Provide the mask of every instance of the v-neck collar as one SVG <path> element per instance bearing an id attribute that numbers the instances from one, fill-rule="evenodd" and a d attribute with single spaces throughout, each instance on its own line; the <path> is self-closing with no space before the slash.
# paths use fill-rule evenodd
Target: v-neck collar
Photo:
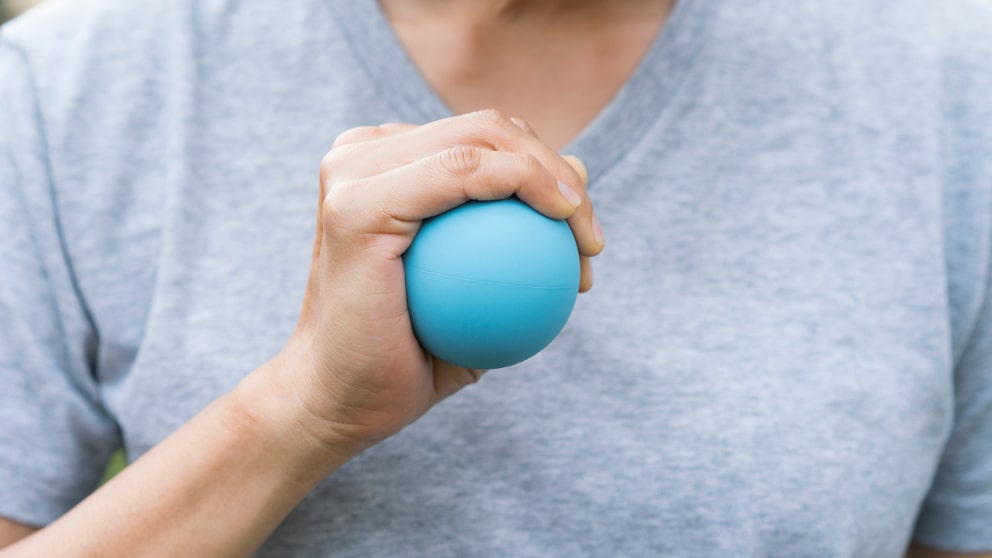
<path id="1" fill-rule="evenodd" d="M 587 166 L 591 186 L 613 165 L 623 158 L 657 120 L 692 69 L 697 54 L 704 42 L 718 0 L 677 0 L 662 29 L 628 81 L 594 119 L 562 152 L 579 156 Z M 402 117 L 412 122 L 427 122 L 451 116 L 452 112 L 428 83 L 409 57 L 375 0 L 328 0 L 338 24 L 347 37 L 356 55 L 386 98 Z M 395 83 L 402 83 L 402 87 L 390 87 Z"/>

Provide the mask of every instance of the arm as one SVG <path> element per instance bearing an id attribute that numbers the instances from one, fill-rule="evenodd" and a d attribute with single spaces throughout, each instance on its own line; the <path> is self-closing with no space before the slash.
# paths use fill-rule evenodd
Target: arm
<path id="1" fill-rule="evenodd" d="M 907 551 L 906 558 L 992 558 L 992 553 L 969 553 L 965 554 L 939 550 L 923 546 L 913 542 Z"/>
<path id="2" fill-rule="evenodd" d="M 287 402 L 294 400 L 289 393 L 274 391 L 275 385 L 265 379 L 267 373 L 277 372 L 274 367 L 257 371 L 231 393 L 219 399 L 183 427 L 59 520 L 7 549 L 3 556 L 31 556 L 58 555 L 70 540 L 80 555 L 213 556 L 246 555 L 256 549 L 294 506 L 320 480 L 359 451 L 354 445 L 315 439 L 300 425 L 305 418 Z"/>
<path id="3" fill-rule="evenodd" d="M 0 548 L 10 545 L 36 531 L 36 528 L 31 527 L 5 518 L 0 517 Z"/>
<path id="4" fill-rule="evenodd" d="M 401 257 L 424 219 L 471 199 L 493 199 L 516 195 L 550 217 L 568 219 L 585 259 L 601 251 L 582 177 L 568 163 L 522 127 L 495 112 L 486 112 L 443 120 L 420 127 L 396 125 L 358 129 L 343 133 L 322 164 L 318 215 L 310 274 L 297 329 L 280 353 L 61 518 L 0 551 L 0 557 L 59 555 L 69 543 L 79 555 L 204 556 L 242 556 L 252 553 L 317 483 L 363 450 L 392 435 L 482 373 L 436 360 L 417 345 L 407 314 Z M 589 288 L 588 260 L 583 287 Z M 11 539 L 26 533 L 11 528 Z"/>

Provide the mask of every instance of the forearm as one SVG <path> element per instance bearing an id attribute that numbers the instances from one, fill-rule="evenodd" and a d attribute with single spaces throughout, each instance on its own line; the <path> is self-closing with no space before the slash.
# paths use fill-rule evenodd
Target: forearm
<path id="1" fill-rule="evenodd" d="M 281 395 L 261 370 L 248 377 L 238 388 L 214 402 L 197 416 L 60 519 L 1 552 L 0 556 L 61 556 L 70 546 L 76 556 L 245 556 L 252 553 L 316 484 L 355 454 L 353 449 L 337 447 L 309 434 L 304 421 L 289 401 L 279 401 Z"/>
<path id="2" fill-rule="evenodd" d="M 956 553 L 934 549 L 913 543 L 907 551 L 906 558 L 992 558 L 992 553 Z"/>

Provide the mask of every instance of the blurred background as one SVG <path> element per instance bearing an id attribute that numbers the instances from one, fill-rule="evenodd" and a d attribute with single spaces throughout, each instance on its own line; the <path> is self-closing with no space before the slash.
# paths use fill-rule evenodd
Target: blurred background
<path id="1" fill-rule="evenodd" d="M 35 5 L 41 2 L 41 0 L 0 0 L 0 23 L 4 22 L 9 19 Z"/>

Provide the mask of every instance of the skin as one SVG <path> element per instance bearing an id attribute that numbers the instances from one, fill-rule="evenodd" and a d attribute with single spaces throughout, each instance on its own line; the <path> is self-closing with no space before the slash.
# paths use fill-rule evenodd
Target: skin
<path id="1" fill-rule="evenodd" d="M 454 366 L 424 353 L 414 338 L 406 309 L 401 259 L 423 220 L 471 199 L 489 200 L 515 195 L 550 217 L 568 219 L 582 255 L 581 291 L 592 287 L 590 259 L 604 248 L 603 235 L 586 194 L 584 170 L 579 162 L 556 153 L 588 124 L 629 77 L 668 16 L 671 3 L 645 0 L 591 1 L 382 0 L 381 5 L 415 64 L 458 116 L 422 126 L 391 124 L 345 131 L 321 163 L 317 215 L 311 267 L 297 328 L 281 352 L 71 511 L 42 530 L 0 518 L 0 557 L 60 555 L 70 542 L 76 556 L 249 556 L 315 485 L 364 450 L 398 432 L 442 400 L 479 379 L 484 372 Z M 916 558 L 960 555 L 915 553 Z"/>
<path id="2" fill-rule="evenodd" d="M 674 3 L 669 0 L 553 1 L 503 1 L 471 2 L 444 0 L 409 2 L 402 0 L 384 0 L 380 2 L 406 51 L 427 81 L 454 112 L 461 113 L 495 106 L 530 123 L 546 143 L 559 150 L 584 129 L 626 82 L 658 34 Z"/>

